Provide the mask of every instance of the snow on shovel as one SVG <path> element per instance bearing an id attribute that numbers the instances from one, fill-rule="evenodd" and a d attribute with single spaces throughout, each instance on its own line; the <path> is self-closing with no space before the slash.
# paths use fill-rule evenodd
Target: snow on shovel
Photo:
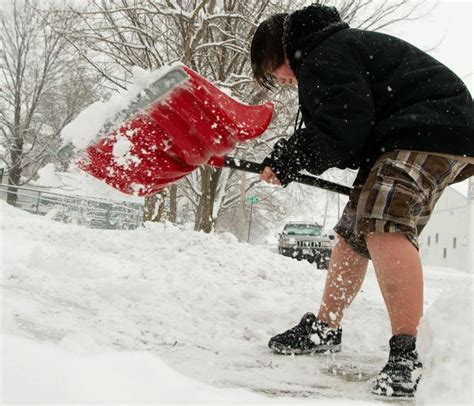
<path id="1" fill-rule="evenodd" d="M 265 131 L 270 123 L 274 108 L 272 103 L 254 106 L 244 104 L 227 95 L 194 71 L 183 65 L 175 65 L 167 70 L 138 94 L 136 98 L 110 121 L 103 126 L 94 140 L 89 142 L 82 152 L 77 153 L 75 146 L 70 141 L 59 152 L 60 159 L 69 160 L 73 155 L 81 169 L 124 193 L 145 196 L 155 193 L 192 172 L 200 165 L 211 165 L 215 167 L 227 167 L 259 174 L 263 169 L 261 164 L 233 158 L 226 155 L 235 149 L 237 143 L 258 137 Z M 298 175 L 294 181 L 349 195 L 351 188 L 306 175 Z"/>

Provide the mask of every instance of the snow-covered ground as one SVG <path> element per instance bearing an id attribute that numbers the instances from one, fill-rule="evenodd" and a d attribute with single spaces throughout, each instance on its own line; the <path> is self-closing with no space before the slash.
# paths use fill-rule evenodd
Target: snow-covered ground
<path id="1" fill-rule="evenodd" d="M 381 296 L 371 269 L 360 294 L 347 312 L 343 325 L 343 352 L 333 355 L 290 357 L 273 355 L 266 347 L 269 337 L 297 323 L 305 311 L 317 311 L 326 273 L 309 264 L 282 257 L 267 249 L 238 243 L 232 235 L 218 236 L 178 229 L 170 225 L 150 224 L 133 231 L 96 230 L 58 223 L 17 210 L 0 201 L 2 344 L 2 403 L 187 402 L 362 404 L 388 403 L 370 394 L 370 380 L 386 362 L 390 330 Z M 473 357 L 472 275 L 449 269 L 428 268 L 426 272 L 426 315 L 420 328 L 419 348 L 425 364 L 424 376 L 415 400 L 390 400 L 389 404 L 472 404 Z"/>

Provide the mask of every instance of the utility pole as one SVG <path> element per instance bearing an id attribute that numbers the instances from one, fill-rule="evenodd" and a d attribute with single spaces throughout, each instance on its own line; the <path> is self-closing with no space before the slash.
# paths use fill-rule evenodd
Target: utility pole
<path id="1" fill-rule="evenodd" d="M 244 241 L 246 219 L 245 212 L 245 203 L 246 197 L 245 199 L 246 187 L 246 172 L 242 171 L 240 175 L 240 187 L 239 210 L 238 233 L 238 238 L 239 242 Z"/>
<path id="2" fill-rule="evenodd" d="M 326 225 L 328 211 L 329 199 L 330 198 L 329 191 L 326 190 L 326 201 L 324 215 L 323 223 L 322 228 L 325 229 Z"/>
<path id="3" fill-rule="evenodd" d="M 261 199 L 254 195 L 248 195 L 247 198 L 247 202 L 250 203 L 249 225 L 248 229 L 247 242 L 251 241 L 250 240 L 250 237 L 252 221 L 253 207 L 254 203 L 258 203 L 260 200 Z"/>
<path id="4" fill-rule="evenodd" d="M 337 193 L 337 199 L 338 215 L 338 221 L 340 218 L 340 195 L 341 194 Z"/>
<path id="5" fill-rule="evenodd" d="M 248 231 L 247 242 L 249 242 L 250 238 L 251 227 L 252 221 L 253 205 L 254 204 L 253 201 L 250 204 L 250 211 L 249 224 Z"/>

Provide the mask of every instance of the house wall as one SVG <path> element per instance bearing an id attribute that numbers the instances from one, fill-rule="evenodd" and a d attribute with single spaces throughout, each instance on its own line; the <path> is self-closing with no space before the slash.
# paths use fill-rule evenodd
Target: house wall
<path id="1" fill-rule="evenodd" d="M 451 267 L 468 272 L 473 272 L 471 255 L 472 251 L 472 208 L 473 204 L 469 205 L 467 198 L 452 188 L 447 188 L 441 197 L 437 204 L 429 222 L 419 237 L 420 248 L 420 252 L 422 259 L 424 265 Z"/>

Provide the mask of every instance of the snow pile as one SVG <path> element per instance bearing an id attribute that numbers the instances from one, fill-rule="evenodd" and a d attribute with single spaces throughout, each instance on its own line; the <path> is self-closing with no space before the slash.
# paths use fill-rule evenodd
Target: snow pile
<path id="1" fill-rule="evenodd" d="M 417 395 L 417 403 L 422 404 L 473 404 L 473 303 L 474 291 L 472 283 L 468 287 L 443 292 L 427 311 L 419 327 L 418 347 L 424 366 L 424 372 Z"/>
<path id="2" fill-rule="evenodd" d="M 345 403 L 367 402 L 368 390 L 366 380 L 383 362 L 386 350 L 369 346 L 370 354 L 377 354 L 376 366 L 368 365 L 369 371 L 353 368 L 357 360 L 340 358 L 336 366 L 330 356 L 316 362 L 310 358 L 275 357 L 266 347 L 269 337 L 299 321 L 304 312 L 316 309 L 315 298 L 320 297 L 326 274 L 314 266 L 277 255 L 268 250 L 238 243 L 232 235 L 217 236 L 179 229 L 170 225 L 148 224 L 143 228 L 127 232 L 116 230 L 98 230 L 54 222 L 16 210 L 0 201 L 2 235 L 9 236 L 1 243 L 4 249 L 1 256 L 3 334 L 26 337 L 37 342 L 55 343 L 65 350 L 78 352 L 87 357 L 100 358 L 103 351 L 145 352 L 157 356 L 180 374 L 214 387 L 246 389 L 260 395 L 270 395 L 272 401 L 290 396 L 302 401 L 308 398 L 329 399 L 350 397 Z M 34 365 L 47 365 L 53 354 L 45 347 L 37 347 L 38 352 L 15 373 L 6 369 L 6 373 L 16 378 L 10 381 L 9 399 L 65 402 L 78 393 L 66 394 L 58 384 L 44 393 L 39 386 L 31 386 L 27 396 L 21 388 L 21 381 L 34 383 L 38 378 Z M 77 362 L 79 371 L 90 369 L 99 386 L 104 387 L 104 398 L 110 386 L 120 386 L 127 375 L 93 374 L 95 366 L 104 364 L 103 359 L 73 361 L 69 359 L 60 365 Z M 348 355 L 357 347 L 363 359 L 365 350 L 359 342 L 386 341 L 349 318 L 356 331 L 347 342 Z M 21 342 L 7 339 L 3 352 L 14 354 L 27 350 Z M 42 368 L 43 379 L 52 383 L 61 369 Z M 363 292 L 361 299 L 363 306 L 382 308 Z M 80 377 L 68 375 L 72 379 L 89 384 L 81 373 Z M 347 389 L 346 371 L 354 380 Z M 361 311 L 356 309 L 354 316 L 360 319 Z M 57 353 L 58 359 L 67 359 L 63 353 Z M 369 317 L 377 317 L 378 311 L 372 311 Z M 239 395 L 240 400 L 256 399 Z M 188 387 L 184 386 L 178 392 L 186 392 Z M 149 396 L 155 392 L 148 387 Z"/>
<path id="3" fill-rule="evenodd" d="M 55 222 L 17 210 L 0 201 L 2 322 L 4 375 L 9 377 L 1 395 L 12 402 L 72 402 L 125 401 L 142 402 L 159 399 L 163 401 L 209 401 L 213 399 L 251 401 L 294 399 L 300 401 L 343 404 L 374 404 L 379 401 L 370 394 L 371 380 L 382 368 L 388 356 L 389 323 L 373 272 L 369 273 L 361 291 L 344 318 L 343 352 L 315 357 L 283 357 L 272 354 L 267 347 L 268 338 L 297 323 L 305 311 L 317 312 L 326 274 L 312 265 L 280 256 L 267 249 L 240 244 L 229 234 L 219 236 L 178 229 L 168 224 L 150 224 L 132 231 L 91 229 Z M 444 371 L 443 361 L 469 378 L 466 367 L 473 364 L 464 351 L 472 341 L 472 328 L 461 328 L 461 315 L 466 314 L 466 295 L 443 297 L 429 310 L 424 322 L 429 324 L 429 333 L 421 332 L 420 340 L 426 360 L 425 379 L 418 398 L 431 400 L 435 382 L 445 382 L 445 398 L 455 401 L 460 398 L 457 374 Z M 472 281 L 472 276 L 459 273 L 456 278 L 437 275 L 428 281 L 426 305 L 437 297 L 439 288 L 464 286 Z M 447 324 L 455 334 L 456 353 L 448 348 Z M 173 381 L 168 392 L 165 376 Z M 448 358 L 438 360 L 437 353 Z"/>
<path id="4" fill-rule="evenodd" d="M 2 275 L 8 287 L 20 286 L 34 290 L 41 286 L 45 295 L 48 291 L 51 297 L 76 303 L 78 313 L 107 312 L 105 320 L 88 319 L 86 329 L 94 332 L 101 344 L 120 343 L 124 346 L 131 345 L 135 348 L 143 348 L 141 335 L 150 333 L 148 326 L 152 326 L 163 341 L 193 344 L 212 341 L 226 349 L 231 343 L 238 347 L 241 339 L 265 343 L 273 322 L 281 323 L 281 317 L 273 308 L 284 293 L 306 295 L 308 308 L 312 302 L 313 291 L 323 283 L 324 273 L 315 273 L 315 267 L 307 263 L 297 264 L 293 260 L 276 255 L 264 249 L 236 243 L 235 237 L 228 234 L 219 237 L 192 231 L 183 231 L 169 224 L 148 223 L 146 227 L 129 232 L 106 230 L 89 230 L 67 224 L 53 223 L 43 218 L 25 214 L 0 202 L 2 206 L 2 219 L 9 236 L 4 243 Z M 58 329 L 55 320 L 59 315 L 48 315 L 46 309 L 41 323 L 52 329 L 54 337 L 62 337 L 65 331 L 80 331 L 74 320 L 64 318 L 67 324 Z M 36 321 L 36 305 L 21 307 L 20 301 L 12 299 L 11 304 L 31 321 Z M 107 322 L 116 331 L 117 326 L 129 322 L 131 337 L 115 337 L 108 332 Z M 93 302 L 96 294 L 102 301 L 100 310 Z M 294 280 L 286 281 L 290 274 L 296 276 Z"/>
<path id="5" fill-rule="evenodd" d="M 64 128 L 61 134 L 64 144 L 71 142 L 77 149 L 82 150 L 95 141 L 98 134 L 103 127 L 105 123 L 109 122 L 115 118 L 119 112 L 128 108 L 133 100 L 148 86 L 178 64 L 173 64 L 164 66 L 159 69 L 152 71 L 148 71 L 138 67 L 133 67 L 133 79 L 127 90 L 119 92 L 106 101 L 99 101 L 92 104 L 85 109 L 70 123 Z"/>

